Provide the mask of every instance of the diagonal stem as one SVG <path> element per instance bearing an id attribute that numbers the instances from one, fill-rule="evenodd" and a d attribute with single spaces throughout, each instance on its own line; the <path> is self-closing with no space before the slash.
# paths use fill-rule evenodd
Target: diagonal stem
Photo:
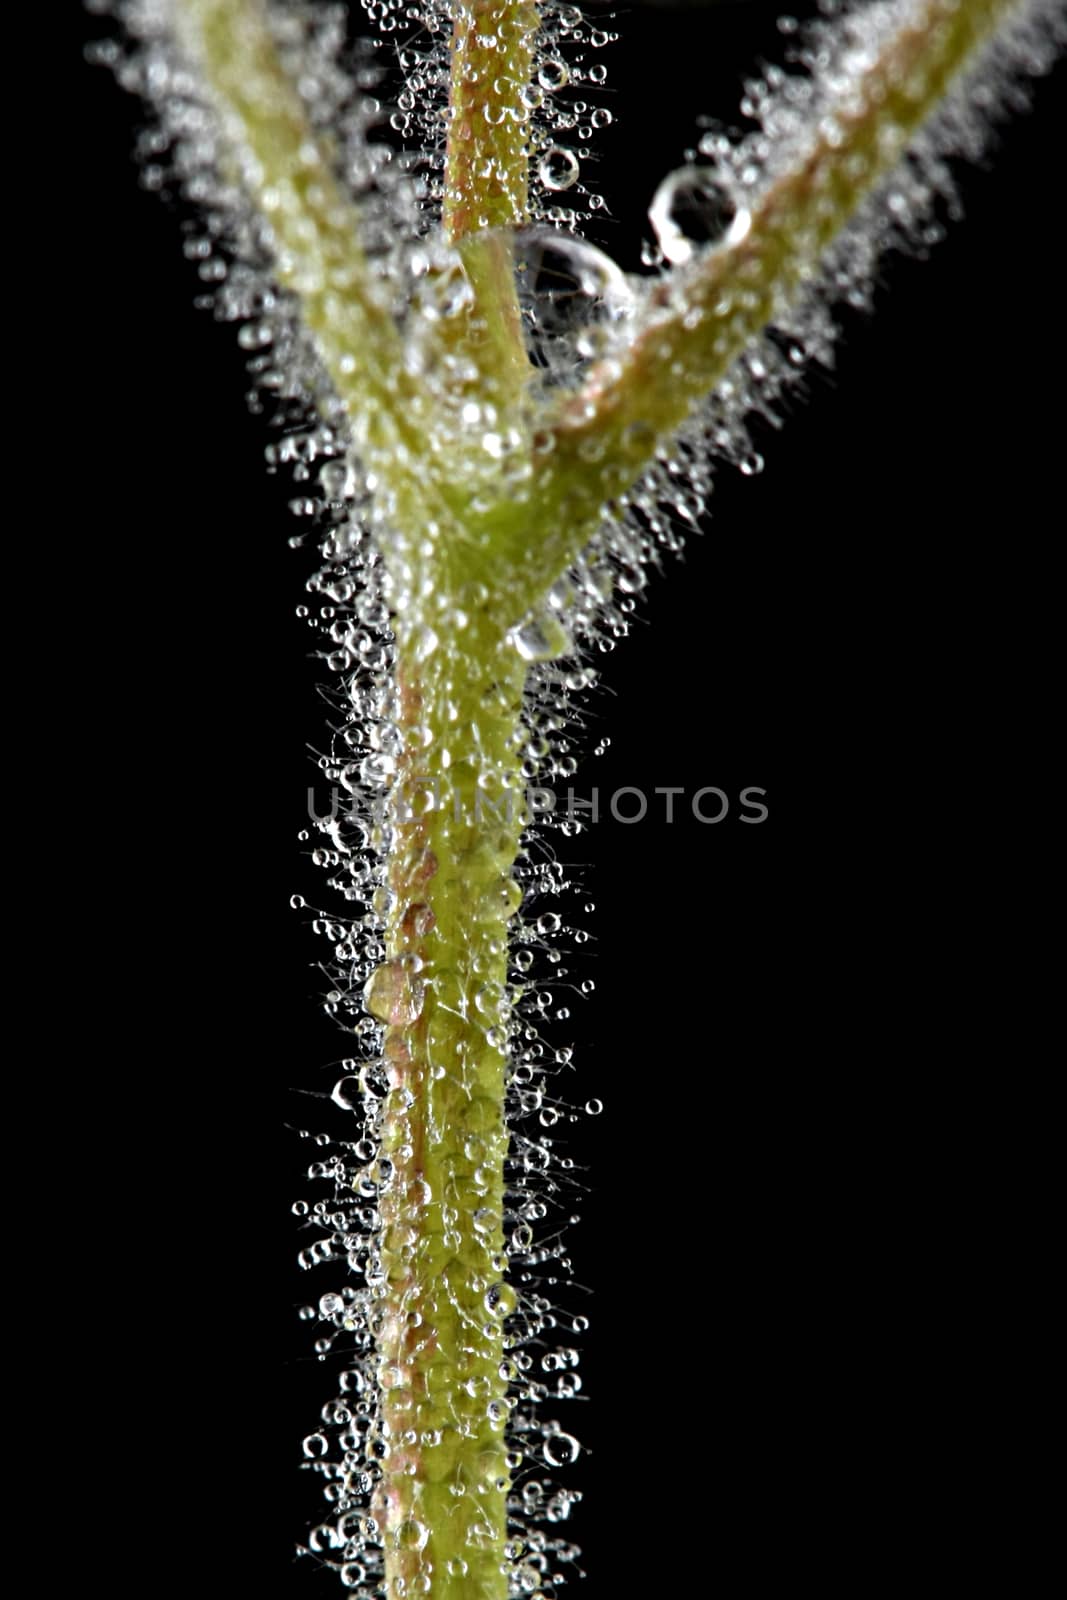
<path id="1" fill-rule="evenodd" d="M 504 524 L 494 546 L 503 584 L 512 587 L 515 616 L 535 603 L 580 554 L 611 500 L 629 489 L 652 460 L 659 442 L 674 432 L 714 388 L 749 341 L 777 316 L 873 187 L 898 160 L 904 146 L 1016 0 L 925 0 L 852 85 L 848 102 L 820 123 L 809 149 L 763 193 L 753 207 L 746 237 L 678 270 L 660 286 L 645 329 L 625 353 L 595 369 L 585 389 L 567 401 L 551 426 L 550 448 L 536 486 L 529 519 L 544 531 L 535 546 L 518 523 Z"/>
<path id="2" fill-rule="evenodd" d="M 314 337 L 327 372 L 348 413 L 360 458 L 385 482 L 426 493 L 426 473 L 413 470 L 420 454 L 421 399 L 418 387 L 406 374 L 400 336 L 359 243 L 359 214 L 337 179 L 330 142 L 312 128 L 299 96 L 280 63 L 262 0 L 180 0 L 175 10 L 179 37 L 189 56 L 197 63 L 222 117 L 227 148 L 224 157 L 272 229 L 276 270 L 280 282 L 299 296 L 303 320 Z"/>

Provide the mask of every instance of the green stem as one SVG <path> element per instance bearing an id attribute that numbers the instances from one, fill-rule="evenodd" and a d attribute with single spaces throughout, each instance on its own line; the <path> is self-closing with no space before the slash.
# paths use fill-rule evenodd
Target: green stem
<path id="1" fill-rule="evenodd" d="M 522 794 L 505 784 L 515 772 L 524 676 L 522 661 L 482 603 L 447 649 L 425 652 L 425 631 L 399 622 L 398 717 L 405 753 L 395 793 L 412 811 L 396 825 L 390 862 L 386 960 L 367 985 L 367 1005 L 385 1024 L 385 1053 L 390 1086 L 381 1117 L 381 1149 L 394 1171 L 382 1198 L 381 1284 L 377 1308 L 379 1383 L 386 1447 L 376 1504 L 384 1539 L 386 1592 L 390 1599 L 426 1592 L 436 1600 L 507 1600 L 506 1318 L 515 1294 L 503 1281 L 508 922 L 522 896 L 512 876 L 523 821 Z M 511 413 L 521 404 L 529 376 L 507 231 L 525 221 L 527 117 L 520 94 L 532 74 L 537 8 L 523 0 L 477 0 L 456 7 L 444 214 L 446 234 L 463 256 L 474 305 L 449 337 L 475 360 L 477 401 Z M 443 549 L 434 573 L 438 598 L 455 597 L 464 573 L 449 569 L 456 552 Z"/>
<path id="2" fill-rule="evenodd" d="M 334 153 L 328 140 L 314 130 L 278 56 L 263 0 L 179 0 L 176 10 L 179 39 L 217 106 L 224 143 L 222 158 L 273 229 L 276 278 L 299 297 L 303 321 L 350 420 L 355 455 L 378 480 L 377 503 L 391 506 L 389 559 L 395 570 L 422 565 L 427 531 L 436 546 L 435 579 L 452 592 L 491 576 L 487 541 L 476 532 L 457 487 L 469 480 L 469 458 L 459 437 L 446 463 L 426 452 L 426 437 L 442 435 L 441 419 L 458 396 L 439 393 L 407 370 L 403 342 L 360 244 L 360 214 L 336 176 Z M 528 375 L 506 242 L 500 233 L 460 241 L 475 296 L 474 313 L 437 332 L 444 347 L 459 345 L 474 358 L 479 376 L 468 388 L 480 402 L 494 398 L 507 413 L 502 425 L 519 426 L 518 408 Z M 532 70 L 532 39 L 518 25 L 530 7 L 509 1 L 502 7 L 513 23 L 500 37 L 511 40 L 512 72 Z M 464 103 L 472 116 L 477 99 L 469 90 Z M 474 169 L 463 177 L 473 197 Z M 500 149 L 517 159 L 516 151 L 505 140 Z M 493 87 L 482 78 L 483 95 Z"/>
<path id="3" fill-rule="evenodd" d="M 764 193 L 753 210 L 748 234 L 734 245 L 709 253 L 665 279 L 645 331 L 625 353 L 594 371 L 586 388 L 567 402 L 551 428 L 551 447 L 536 486 L 533 520 L 547 532 L 534 548 L 520 525 L 505 526 L 494 549 L 503 569 L 522 577 L 515 601 L 517 611 L 531 606 L 575 560 L 611 501 L 629 489 L 650 463 L 660 442 L 677 430 L 712 391 L 747 344 L 780 313 L 870 191 L 899 158 L 904 147 L 1015 0 L 927 0 L 919 21 L 895 34 L 859 79 L 847 106 L 842 106 L 803 158 Z"/>
<path id="4" fill-rule="evenodd" d="M 456 0 L 451 62 L 449 121 L 442 225 L 453 242 L 488 229 L 522 226 L 528 216 L 528 148 L 531 109 L 524 98 L 533 73 L 536 35 L 539 27 L 538 6 L 531 0 Z"/>
<path id="5" fill-rule="evenodd" d="M 401 640 L 399 720 L 407 752 L 395 792 L 411 811 L 397 824 L 390 862 L 386 960 L 367 985 L 367 1006 L 384 1024 L 389 1089 L 381 1120 L 381 1152 L 394 1167 L 382 1200 L 382 1277 L 377 1310 L 380 1393 L 387 1446 L 376 1505 L 385 1544 L 386 1592 L 390 1599 L 426 1592 L 435 1600 L 506 1600 L 506 1377 L 503 1321 L 515 1298 L 503 1279 L 508 920 L 522 897 L 511 875 L 522 825 L 522 795 L 501 782 L 514 771 L 524 672 L 518 654 L 487 624 L 474 617 L 461 654 L 415 663 Z"/>
<path id="6" fill-rule="evenodd" d="M 447 239 L 460 247 L 475 301 L 464 330 L 465 341 L 475 359 L 485 386 L 491 387 L 496 402 L 511 406 L 520 401 L 530 376 L 517 295 L 508 232 L 528 222 L 528 178 L 531 107 L 528 91 L 533 77 L 539 17 L 535 0 L 456 0 L 452 48 L 442 224 Z"/>
<path id="7" fill-rule="evenodd" d="M 431 485 L 424 467 L 416 471 L 425 422 L 423 390 L 406 373 L 400 336 L 359 244 L 359 215 L 336 177 L 334 150 L 312 128 L 299 97 L 280 64 L 262 0 L 181 0 L 177 13 L 180 39 L 217 103 L 226 140 L 225 158 L 273 231 L 276 275 L 281 283 L 299 296 L 304 324 L 315 339 L 323 364 L 349 415 L 359 456 L 382 482 L 417 500 L 432 513 Z"/>
<path id="8" fill-rule="evenodd" d="M 382 1023 L 389 1088 L 380 1116 L 380 1270 L 373 1274 L 383 1455 L 375 1505 L 384 1543 L 387 1600 L 507 1600 L 506 1319 L 515 1295 L 503 1282 L 508 920 L 522 898 L 512 876 L 524 815 L 516 781 L 525 667 L 506 633 L 580 554 L 609 502 L 634 483 L 663 437 L 675 431 L 797 288 L 1002 13 L 1009 0 L 926 0 L 920 23 L 892 37 L 835 123 L 757 202 L 747 237 L 665 280 L 643 335 L 532 434 L 527 414 L 529 377 L 508 234 L 527 219 L 528 114 L 522 92 L 533 72 L 538 10 L 532 0 L 457 0 L 444 206 L 445 235 L 461 254 L 474 303 L 440 334 L 472 357 L 476 376 L 458 380 L 516 430 L 533 473 L 519 492 L 461 437 L 447 463 L 427 460 L 426 437 L 456 398 L 410 376 L 398 332 L 358 245 L 359 217 L 335 176 L 332 150 L 316 135 L 277 60 L 261 0 L 180 0 L 181 32 L 220 107 L 238 175 L 273 227 L 279 279 L 297 293 L 328 372 L 352 419 L 355 451 L 376 477 L 396 602 L 398 726 L 404 742 L 396 794 L 411 804 L 389 833 L 385 958 L 366 986 L 367 1009 Z"/>

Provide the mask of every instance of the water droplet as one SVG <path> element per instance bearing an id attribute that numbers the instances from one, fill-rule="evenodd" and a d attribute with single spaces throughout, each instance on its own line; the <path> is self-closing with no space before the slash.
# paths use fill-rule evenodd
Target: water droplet
<path id="1" fill-rule="evenodd" d="M 735 244 L 745 237 L 751 225 L 750 214 L 735 198 L 728 183 L 714 166 L 686 166 L 669 174 L 659 185 L 649 211 L 649 216 L 659 247 L 666 259 L 677 265 L 686 263 L 701 250 Z"/>
<path id="2" fill-rule="evenodd" d="M 566 190 L 573 186 L 577 181 L 580 169 L 578 159 L 571 150 L 563 146 L 553 145 L 542 155 L 538 168 L 539 177 L 545 187 L 555 192 Z"/>
<path id="3" fill-rule="evenodd" d="M 486 1310 L 492 1315 L 502 1320 L 514 1312 L 517 1304 L 517 1297 L 514 1289 L 510 1284 L 502 1282 L 495 1285 L 488 1290 L 485 1297 Z"/>
<path id="4" fill-rule="evenodd" d="M 310 1548 L 317 1553 L 342 1547 L 343 1542 L 335 1527 L 329 1524 L 323 1524 L 311 1530 L 308 1541 Z"/>
<path id="5" fill-rule="evenodd" d="M 268 323 L 260 321 L 256 321 L 245 324 L 238 332 L 238 343 L 245 350 L 260 350 L 272 344 L 274 336 L 273 331 Z"/>
<path id="6" fill-rule="evenodd" d="M 319 480 L 324 493 L 332 500 L 352 499 L 355 493 L 355 478 L 351 468 L 343 461 L 327 461 L 320 470 Z"/>
<path id="7" fill-rule="evenodd" d="M 564 61 L 558 58 L 550 58 L 543 63 L 538 72 L 538 83 L 545 92 L 554 93 L 565 87 L 569 80 L 569 69 Z"/>
<path id="8" fill-rule="evenodd" d="M 516 281 L 529 355 L 550 383 L 579 382 L 594 359 L 601 357 L 625 337 L 637 306 L 634 294 L 622 270 L 611 258 L 591 244 L 561 230 L 538 226 L 517 231 L 513 244 Z"/>
<path id="9" fill-rule="evenodd" d="M 510 632 L 509 637 L 523 660 L 530 662 L 551 660 L 567 654 L 572 647 L 572 641 L 566 629 L 557 617 L 545 611 L 539 611 Z"/>
<path id="10" fill-rule="evenodd" d="M 567 1433 L 549 1434 L 543 1443 L 543 1455 L 547 1464 L 552 1467 L 566 1466 L 574 1462 L 580 1453 L 581 1447 L 577 1439 Z"/>
<path id="11" fill-rule="evenodd" d="M 412 638 L 412 659 L 419 664 L 424 663 L 437 648 L 439 644 L 439 637 L 435 630 L 427 624 L 422 624 L 416 631 Z"/>
<path id="12" fill-rule="evenodd" d="M 419 1551 L 423 1549 L 428 1541 L 429 1533 L 428 1527 L 417 1519 L 413 1518 L 407 1518 L 397 1527 L 394 1537 L 395 1547 L 400 1550 Z"/>
<path id="13" fill-rule="evenodd" d="M 331 1094 L 331 1099 L 340 1107 L 346 1110 L 357 1111 L 361 1109 L 363 1098 L 359 1077 L 348 1076 L 340 1079 L 334 1084 Z"/>
<path id="14" fill-rule="evenodd" d="M 422 1012 L 425 995 L 425 985 L 407 960 L 399 958 L 381 964 L 364 985 L 364 1002 L 371 1015 L 386 1023 L 403 1026 L 414 1022 Z"/>

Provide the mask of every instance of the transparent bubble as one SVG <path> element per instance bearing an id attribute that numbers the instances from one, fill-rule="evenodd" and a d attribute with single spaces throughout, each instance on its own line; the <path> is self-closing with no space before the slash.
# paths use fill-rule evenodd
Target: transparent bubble
<path id="1" fill-rule="evenodd" d="M 571 649 L 572 642 L 566 629 L 557 618 L 540 610 L 514 629 L 509 636 L 522 659 L 529 662 L 545 661 L 560 658 Z"/>
<path id="2" fill-rule="evenodd" d="M 429 1533 L 428 1527 L 416 1518 L 406 1518 L 397 1528 L 394 1535 L 396 1548 L 401 1550 L 416 1551 L 422 1550 L 428 1541 Z"/>
<path id="3" fill-rule="evenodd" d="M 335 1083 L 331 1093 L 331 1099 L 342 1109 L 353 1111 L 357 1111 L 362 1107 L 363 1095 L 360 1080 L 355 1076 L 341 1078 Z"/>
<path id="4" fill-rule="evenodd" d="M 749 232 L 751 216 L 735 197 L 730 185 L 715 167 L 686 166 L 669 174 L 659 185 L 649 211 L 649 217 L 661 252 L 667 260 L 677 265 L 686 263 L 701 251 L 738 243 Z"/>
<path id="5" fill-rule="evenodd" d="M 636 309 L 635 296 L 622 270 L 609 256 L 584 240 L 558 229 L 536 226 L 518 231 L 514 238 L 515 273 L 528 352 L 549 383 L 579 383 L 592 362 L 625 338 Z"/>
<path id="6" fill-rule="evenodd" d="M 578 180 L 580 169 L 579 162 L 573 151 L 563 146 L 553 145 L 542 155 L 538 167 L 538 174 L 542 183 L 547 189 L 558 192 L 571 188 Z"/>
<path id="7" fill-rule="evenodd" d="M 410 963 L 394 959 L 379 966 L 364 985 L 364 1003 L 373 1017 L 394 1025 L 405 1025 L 413 1022 L 421 1015 L 426 987 Z"/>
<path id="8" fill-rule="evenodd" d="M 554 1433 L 546 1437 L 543 1444 L 542 1451 L 546 1463 L 553 1468 L 570 1465 L 579 1457 L 581 1447 L 577 1439 L 567 1433 Z"/>

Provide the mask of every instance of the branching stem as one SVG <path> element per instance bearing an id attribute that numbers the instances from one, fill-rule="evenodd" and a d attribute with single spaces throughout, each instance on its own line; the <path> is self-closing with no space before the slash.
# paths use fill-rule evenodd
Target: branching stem
<path id="1" fill-rule="evenodd" d="M 509 922 L 522 896 L 512 874 L 524 821 L 518 777 L 525 668 L 508 632 L 577 558 L 609 506 L 644 472 L 660 442 L 683 424 L 749 342 L 779 314 L 1012 0 L 928 0 L 866 66 L 787 169 L 753 199 L 748 233 L 664 279 L 642 332 L 624 352 L 600 364 L 582 391 L 536 419 L 509 237 L 527 221 L 530 121 L 538 16 L 535 0 L 456 0 L 443 215 L 446 240 L 460 252 L 471 303 L 438 336 L 464 355 L 459 385 L 518 439 L 522 489 L 494 477 L 484 438 L 458 435 L 454 453 L 427 459 L 426 430 L 445 437 L 457 398 L 412 375 L 396 324 L 358 245 L 360 213 L 341 185 L 330 144 L 315 132 L 278 58 L 262 0 L 179 0 L 180 29 L 229 129 L 233 171 L 271 225 L 279 279 L 297 295 L 328 372 L 351 417 L 356 454 L 378 480 L 396 590 L 397 698 L 392 714 L 401 737 L 397 820 L 379 842 L 387 858 L 384 960 L 366 985 L 367 1008 L 382 1024 L 388 1090 L 379 1114 L 380 1249 L 371 1268 L 381 1423 L 380 1476 L 375 1496 L 389 1600 L 507 1600 L 506 1321 L 516 1297 L 503 1280 Z"/>
<path id="2" fill-rule="evenodd" d="M 651 461 L 659 444 L 677 430 L 724 376 L 748 342 L 779 314 L 873 187 L 898 160 L 905 145 L 1015 0 L 926 0 L 918 20 L 894 35 L 865 69 L 848 100 L 819 126 L 810 148 L 762 194 L 752 209 L 750 229 L 740 242 L 705 255 L 663 281 L 649 325 L 628 350 L 595 369 L 585 389 L 565 403 L 552 428 L 552 438 L 537 485 L 535 520 L 547 532 L 532 550 L 514 526 L 500 541 L 497 553 L 504 569 L 524 572 L 516 604 L 532 604 L 574 562 L 610 502 L 630 488 Z"/>

